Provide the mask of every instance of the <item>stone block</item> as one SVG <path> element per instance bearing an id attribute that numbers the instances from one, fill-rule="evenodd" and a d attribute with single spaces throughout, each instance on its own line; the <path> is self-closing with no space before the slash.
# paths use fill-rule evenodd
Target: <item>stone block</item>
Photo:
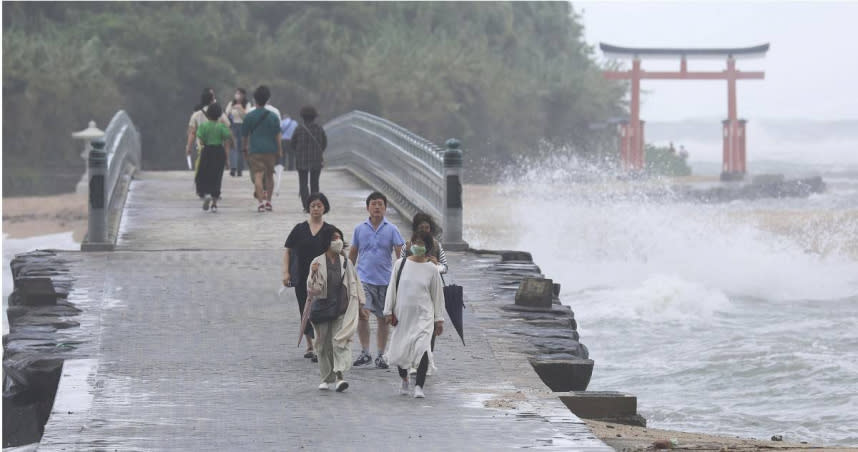
<path id="1" fill-rule="evenodd" d="M 559 395 L 562 402 L 576 415 L 582 418 L 646 427 L 646 420 L 637 414 L 637 401 L 634 395 L 611 391 L 576 391 Z"/>
<path id="2" fill-rule="evenodd" d="M 594 364 L 593 360 L 585 359 L 568 360 L 566 359 L 549 359 L 529 358 L 530 363 L 543 382 L 554 392 L 585 391 L 591 378 Z"/>
<path id="3" fill-rule="evenodd" d="M 521 283 L 515 297 L 515 305 L 540 308 L 551 308 L 553 297 L 553 281 L 550 279 L 524 278 Z"/>

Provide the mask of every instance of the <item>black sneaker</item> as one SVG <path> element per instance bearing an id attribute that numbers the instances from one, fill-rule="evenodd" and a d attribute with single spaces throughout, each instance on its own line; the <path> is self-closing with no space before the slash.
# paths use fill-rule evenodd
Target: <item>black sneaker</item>
<path id="1" fill-rule="evenodd" d="M 384 369 L 388 369 L 389 367 L 388 363 L 387 363 L 385 357 L 384 359 L 383 355 L 379 355 L 375 360 L 375 364 L 377 368 Z"/>
<path id="2" fill-rule="evenodd" d="M 363 350 L 357 360 L 354 361 L 353 366 L 360 366 L 368 364 L 372 362 L 372 360 L 371 355 L 370 355 L 364 351 Z"/>
<path id="3" fill-rule="evenodd" d="M 314 353 L 312 357 L 310 358 L 311 362 L 316 363 L 318 363 L 318 356 Z"/>

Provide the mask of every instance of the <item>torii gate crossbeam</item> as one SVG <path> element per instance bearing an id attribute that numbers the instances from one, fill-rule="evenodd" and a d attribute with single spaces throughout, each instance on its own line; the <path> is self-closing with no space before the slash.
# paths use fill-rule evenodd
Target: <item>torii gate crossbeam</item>
<path id="1" fill-rule="evenodd" d="M 644 166 L 644 154 L 643 123 L 640 119 L 640 81 L 646 79 L 673 80 L 726 80 L 728 87 L 728 99 L 727 118 L 723 123 L 724 133 L 722 179 L 740 179 L 746 171 L 745 132 L 745 121 L 737 118 L 736 81 L 744 79 L 764 79 L 764 72 L 741 72 L 736 69 L 736 58 L 751 58 L 763 56 L 769 50 L 769 44 L 742 48 L 716 48 L 694 49 L 664 48 L 629 48 L 600 43 L 600 49 L 607 55 L 632 58 L 632 68 L 628 71 L 604 71 L 605 77 L 612 80 L 631 80 L 630 119 L 628 123 L 621 124 L 619 132 L 621 137 L 620 152 L 623 169 L 630 171 L 641 171 Z M 697 58 L 727 57 L 727 66 L 725 71 L 687 71 L 687 61 L 688 57 Z M 656 58 L 680 58 L 680 68 L 679 72 L 659 71 L 648 72 L 641 69 L 641 57 Z"/>

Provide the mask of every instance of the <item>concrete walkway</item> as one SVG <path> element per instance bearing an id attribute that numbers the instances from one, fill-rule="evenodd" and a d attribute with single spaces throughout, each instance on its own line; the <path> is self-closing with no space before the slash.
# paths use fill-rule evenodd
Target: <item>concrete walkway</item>
<path id="1" fill-rule="evenodd" d="M 298 349 L 298 308 L 293 294 L 278 298 L 284 240 L 292 226 L 305 218 L 297 199 L 294 173 L 285 174 L 280 198 L 275 198 L 273 213 L 257 214 L 247 178 L 225 178 L 225 190 L 218 214 L 204 213 L 193 192 L 191 172 L 142 173 L 131 187 L 115 253 L 74 253 L 70 266 L 77 281 L 69 299 L 85 309 L 80 322 L 88 343 L 80 348 L 82 360 L 67 361 L 54 408 L 39 450 L 499 450 L 519 448 L 548 448 L 564 450 L 609 450 L 545 388 L 525 360 L 499 348 L 480 318 L 494 310 L 490 277 L 484 269 L 493 259 L 462 253 L 449 253 L 453 278 L 466 287 L 466 348 L 450 327 L 437 342 L 437 374 L 428 378 L 425 400 L 399 396 L 396 371 L 356 367 L 346 375 L 352 386 L 344 394 L 318 391 L 318 366 L 303 358 L 303 345 Z M 365 218 L 364 199 L 370 190 L 344 172 L 325 171 L 320 185 L 331 201 L 332 211 L 325 219 L 341 228 L 350 240 L 354 226 Z M 406 232 L 402 219 L 393 211 L 388 217 Z"/>

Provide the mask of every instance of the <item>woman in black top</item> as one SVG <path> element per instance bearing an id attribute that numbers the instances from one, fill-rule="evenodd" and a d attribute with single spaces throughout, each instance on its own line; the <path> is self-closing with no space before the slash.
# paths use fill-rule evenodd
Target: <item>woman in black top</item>
<path id="1" fill-rule="evenodd" d="M 329 212 L 330 208 L 329 202 L 325 195 L 320 193 L 314 193 L 308 197 L 309 213 L 309 219 L 296 225 L 290 233 L 285 243 L 286 250 L 284 257 L 283 284 L 288 287 L 294 286 L 299 307 L 299 311 L 302 315 L 308 295 L 306 282 L 310 272 L 310 264 L 315 257 L 321 255 L 327 250 L 329 243 L 325 243 L 323 230 L 333 226 L 323 222 L 323 215 Z M 312 326 L 309 322 L 304 332 L 307 341 L 308 347 L 304 357 L 317 361 L 312 342 L 313 334 Z"/>

